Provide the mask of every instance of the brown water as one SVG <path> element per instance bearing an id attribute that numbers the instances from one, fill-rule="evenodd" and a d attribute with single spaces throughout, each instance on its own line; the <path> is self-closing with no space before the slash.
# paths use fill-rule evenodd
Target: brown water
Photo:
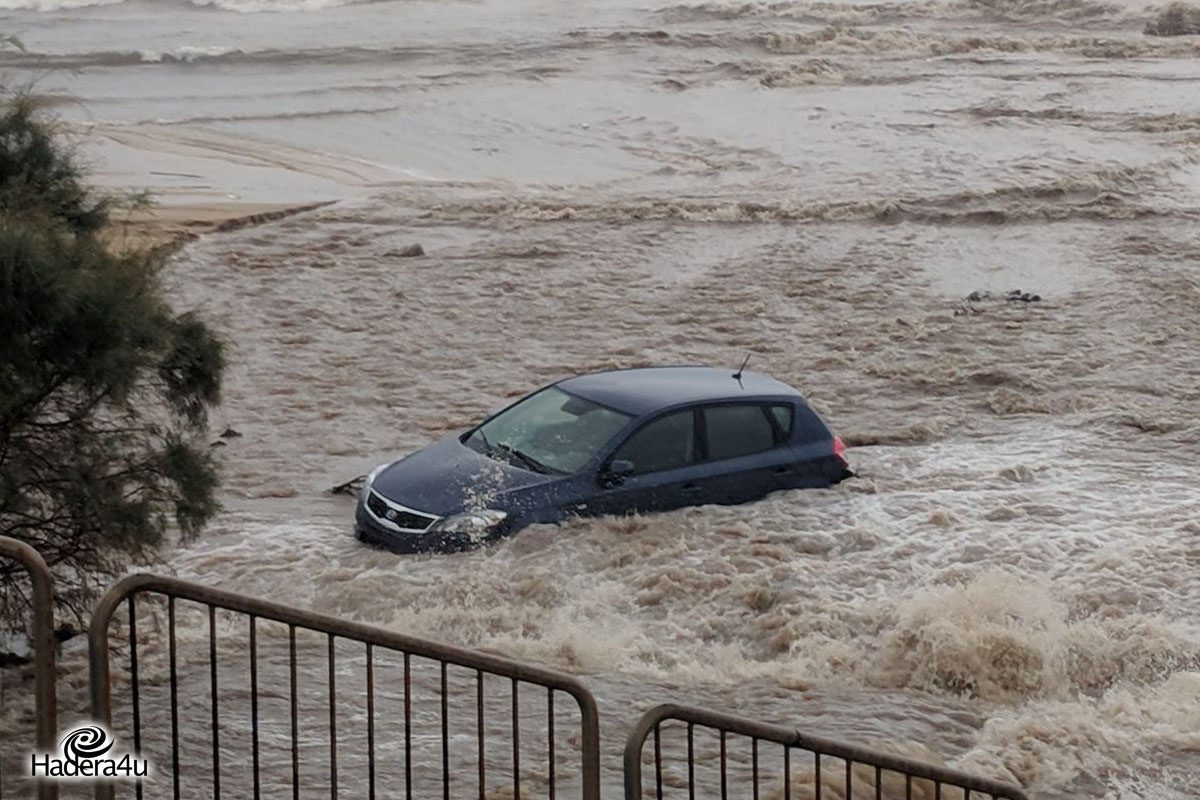
<path id="1" fill-rule="evenodd" d="M 1024 785 L 1035 797 L 1200 797 L 1200 445 L 1200 44 L 1141 33 L 1157 9 L 1092 1 L 702 4 L 380 3 L 280 14 L 239 14 L 232 0 L 213 10 L 126 3 L 83 11 L 13 11 L 31 51 L 83 72 L 49 78 L 56 90 L 82 98 L 102 138 L 97 163 L 119 182 L 129 145 L 212 168 L 216 189 L 183 182 L 171 192 L 277 198 L 339 194 L 344 202 L 303 216 L 195 243 L 176 256 L 167 279 L 180 308 L 198 308 L 231 342 L 231 373 L 218 422 L 245 433 L 222 449 L 226 510 L 202 539 L 168 558 L 180 576 L 402 631 L 536 660 L 580 675 L 601 701 L 608 787 L 618 786 L 617 744 L 637 712 L 665 698 L 702 703 L 921 754 Z M 829 491 L 784 492 L 752 505 L 539 527 L 476 554 L 402 557 L 365 548 L 350 536 L 351 500 L 324 495 L 327 487 L 454 431 L 534 387 L 578 371 L 656 363 L 736 364 L 750 351 L 753 367 L 800 387 L 846 441 L 861 477 Z M 1006 302 L 1015 287 L 1042 295 L 1039 303 Z M 400 259 L 396 250 L 415 241 L 428 256 Z"/>

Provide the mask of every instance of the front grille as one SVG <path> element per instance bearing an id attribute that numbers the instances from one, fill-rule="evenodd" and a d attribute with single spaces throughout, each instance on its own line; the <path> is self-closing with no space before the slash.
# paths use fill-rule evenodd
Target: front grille
<path id="1" fill-rule="evenodd" d="M 368 495 L 366 502 L 367 507 L 377 518 L 384 520 L 404 529 L 425 531 L 437 518 L 409 512 L 389 505 L 378 495 L 372 490 Z"/>

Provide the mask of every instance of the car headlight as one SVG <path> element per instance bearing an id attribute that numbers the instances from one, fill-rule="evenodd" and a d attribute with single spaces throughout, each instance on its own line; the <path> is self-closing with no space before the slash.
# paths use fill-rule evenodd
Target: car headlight
<path id="1" fill-rule="evenodd" d="M 428 530 L 455 533 L 478 534 L 485 533 L 500 524 L 508 516 L 506 512 L 493 509 L 482 509 L 448 516 L 434 523 Z"/>
<path id="2" fill-rule="evenodd" d="M 377 466 L 367 475 L 362 485 L 361 494 L 365 495 L 368 490 L 372 487 L 374 481 L 381 471 L 382 471 L 391 464 L 389 463 L 385 463 Z"/>

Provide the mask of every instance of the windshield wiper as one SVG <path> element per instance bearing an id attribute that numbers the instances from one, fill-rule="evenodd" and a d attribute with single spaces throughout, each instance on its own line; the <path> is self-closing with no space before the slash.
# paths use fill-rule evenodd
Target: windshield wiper
<path id="1" fill-rule="evenodd" d="M 476 428 L 472 435 L 477 435 L 481 441 L 484 447 L 485 454 L 491 456 L 494 454 L 495 450 L 493 446 L 482 431 L 482 427 Z"/>
<path id="2" fill-rule="evenodd" d="M 524 466 L 533 471 L 544 474 L 549 474 L 553 471 L 548 467 L 530 456 L 504 443 L 498 443 L 496 447 Z"/>

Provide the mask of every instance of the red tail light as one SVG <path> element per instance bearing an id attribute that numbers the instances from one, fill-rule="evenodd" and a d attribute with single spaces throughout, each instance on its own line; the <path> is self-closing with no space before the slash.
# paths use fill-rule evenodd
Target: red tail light
<path id="1" fill-rule="evenodd" d="M 834 436 L 833 439 L 834 454 L 844 465 L 848 466 L 848 461 L 846 457 L 846 446 L 839 436 Z"/>

